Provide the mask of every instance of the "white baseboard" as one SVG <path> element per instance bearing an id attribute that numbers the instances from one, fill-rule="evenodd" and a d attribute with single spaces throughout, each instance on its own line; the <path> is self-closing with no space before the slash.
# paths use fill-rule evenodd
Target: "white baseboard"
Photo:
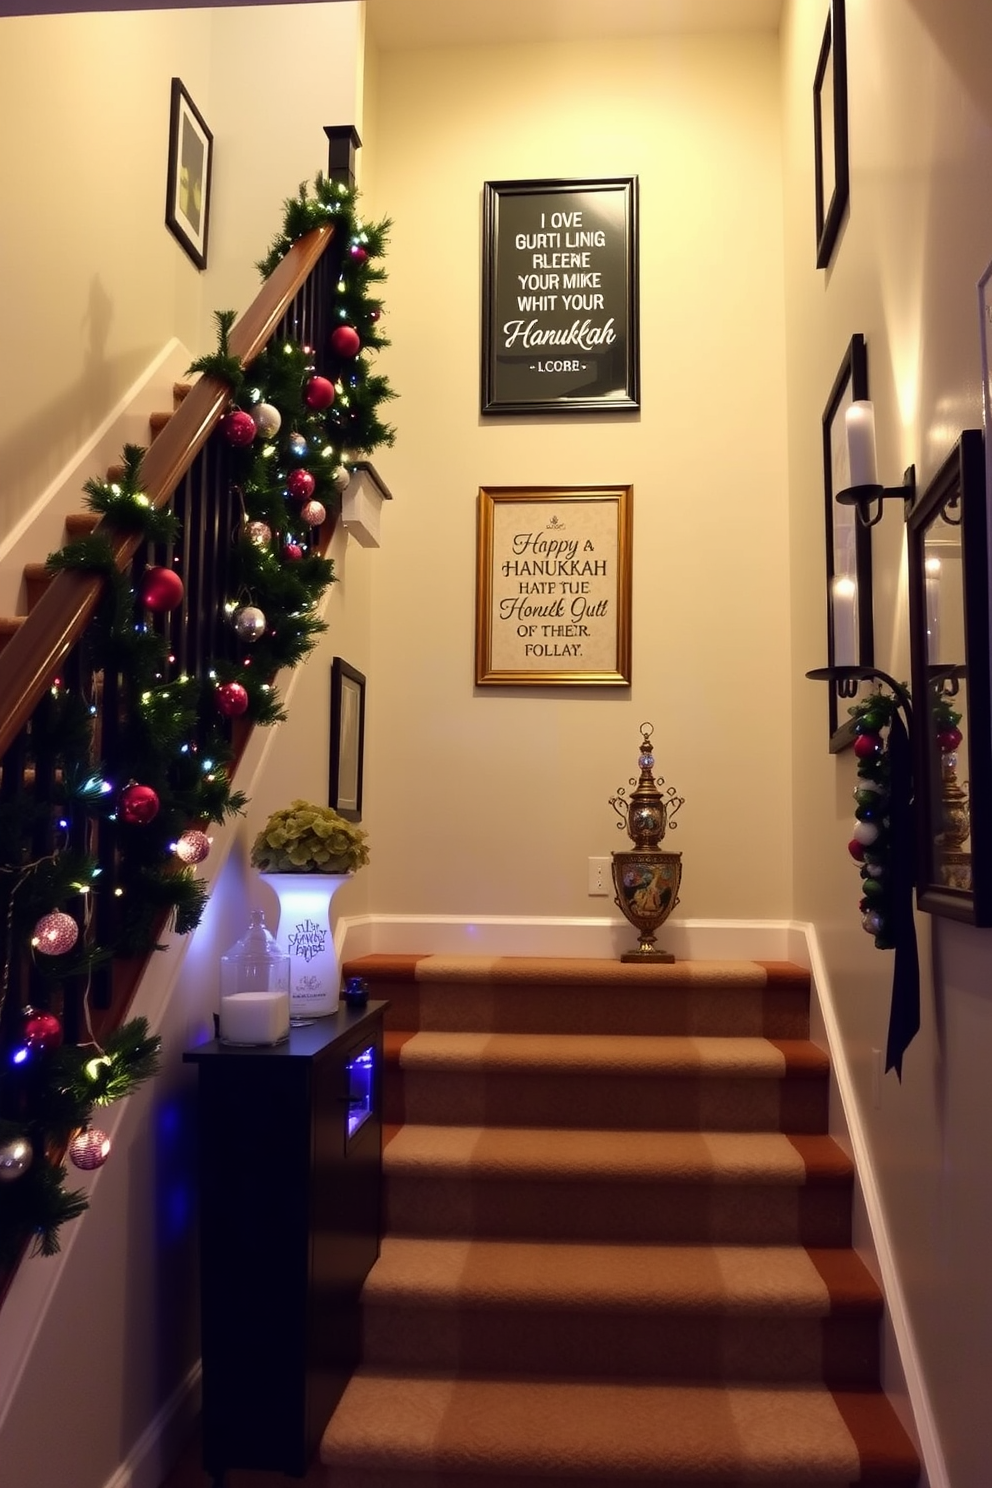
<path id="1" fill-rule="evenodd" d="M 201 1396 L 201 1367 L 198 1360 L 148 1425 L 126 1458 L 106 1483 L 103 1488 L 158 1488 L 175 1466 L 191 1436 L 200 1410 Z"/>

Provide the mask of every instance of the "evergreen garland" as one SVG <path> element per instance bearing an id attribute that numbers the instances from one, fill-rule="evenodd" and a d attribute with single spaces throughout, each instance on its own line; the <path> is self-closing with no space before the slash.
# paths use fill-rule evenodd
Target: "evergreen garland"
<path id="1" fill-rule="evenodd" d="M 858 784 L 855 790 L 855 826 L 848 850 L 859 866 L 863 892 L 859 904 L 863 928 L 873 936 L 876 949 L 893 949 L 890 820 L 891 770 L 884 732 L 890 728 L 896 708 L 895 700 L 886 694 L 875 693 L 855 704 L 848 710 L 854 721 Z"/>
<path id="2" fill-rule="evenodd" d="M 218 349 L 194 361 L 189 371 L 220 377 L 231 391 L 227 420 L 251 410 L 259 435 L 230 455 L 244 520 L 230 557 L 228 610 L 251 606 L 264 611 L 265 629 L 252 643 L 251 665 L 218 658 L 203 678 L 169 675 L 168 647 L 154 627 L 143 623 L 129 574 L 118 571 L 111 544 L 100 529 L 50 555 L 49 569 L 99 573 L 106 579 L 101 601 L 85 636 L 85 675 L 123 679 L 111 783 L 98 753 L 93 702 L 57 680 L 31 719 L 32 750 L 51 759 L 51 784 L 45 800 L 22 791 L 0 798 L 0 880 L 7 904 L 0 1006 L 0 1265 L 13 1263 L 26 1240 L 46 1256 L 58 1250 L 58 1228 L 88 1207 L 83 1193 L 66 1190 L 62 1153 L 89 1128 L 95 1108 L 124 1096 L 155 1071 L 159 1045 L 141 1018 L 126 1023 L 100 1045 L 65 1046 L 56 1014 L 61 986 L 113 957 L 145 954 L 165 918 L 183 935 L 198 925 L 207 899 L 206 884 L 175 854 L 178 840 L 244 809 L 248 798 L 229 783 L 232 753 L 216 699 L 226 685 L 244 689 L 247 721 L 265 725 L 285 717 L 271 679 L 279 669 L 300 664 L 326 628 L 316 609 L 335 572 L 313 542 L 314 510 L 286 499 L 291 475 L 305 468 L 314 481 L 308 500 L 335 512 L 356 458 L 395 438 L 378 410 L 393 394 L 385 378 L 371 373 L 366 354 L 388 344 L 378 328 L 382 305 L 369 291 L 386 276 L 379 264 L 390 224 L 364 226 L 355 215 L 355 192 L 317 175 L 312 197 L 306 185 L 285 206 L 284 226 L 259 269 L 266 278 L 295 240 L 319 224 L 333 223 L 342 258 L 334 303 L 337 320 L 357 333 L 362 355 L 345 346 L 324 370 L 335 391 L 330 407 L 314 407 L 307 395 L 315 376 L 309 350 L 289 343 L 269 348 L 246 370 L 229 350 L 235 311 L 217 311 Z M 112 481 L 93 479 L 84 487 L 89 507 L 118 532 L 148 543 L 173 543 L 180 526 L 171 508 L 154 509 L 141 488 L 142 448 L 127 445 L 121 474 Z M 50 990 L 40 1007 L 6 1008 L 11 961 L 27 954 Z M 32 949 L 39 920 L 82 918 L 87 934 L 45 956 Z M 116 869 L 112 889 L 78 829 L 81 817 L 112 831 Z M 136 823 L 121 812 L 121 785 L 138 780 L 158 799 L 153 818 Z M 94 934 L 93 903 L 101 892 L 118 895 L 111 933 Z M 28 845 L 50 833 L 53 815 L 58 827 L 56 850 L 32 857 Z M 275 411 L 275 427 L 267 435 L 261 411 Z"/>

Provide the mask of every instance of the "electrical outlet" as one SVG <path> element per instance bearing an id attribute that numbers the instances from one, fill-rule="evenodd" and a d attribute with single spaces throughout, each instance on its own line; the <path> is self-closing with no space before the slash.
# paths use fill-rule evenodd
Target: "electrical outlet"
<path id="1" fill-rule="evenodd" d="M 612 888 L 611 861 L 609 857 L 589 857 L 588 862 L 588 896 L 608 896 Z"/>

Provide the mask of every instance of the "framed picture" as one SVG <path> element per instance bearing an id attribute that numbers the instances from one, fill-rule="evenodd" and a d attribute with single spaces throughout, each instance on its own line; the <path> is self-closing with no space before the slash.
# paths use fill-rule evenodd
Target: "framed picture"
<path id="1" fill-rule="evenodd" d="M 562 488 L 528 487 L 480 489 L 477 557 L 476 682 L 480 685 L 559 685 L 564 684 L 629 685 L 631 678 L 631 617 L 632 489 L 628 486 Z"/>
<path id="2" fill-rule="evenodd" d="M 364 737 L 365 697 L 366 677 L 339 657 L 332 660 L 331 691 L 329 805 L 348 821 L 359 822 L 362 814 Z"/>
<path id="3" fill-rule="evenodd" d="M 816 69 L 813 88 L 814 120 L 816 242 L 816 268 L 825 268 L 829 264 L 849 196 L 848 120 L 845 0 L 831 0 Z"/>
<path id="4" fill-rule="evenodd" d="M 868 398 L 867 348 L 863 335 L 853 335 L 833 383 L 822 417 L 822 442 L 824 483 L 828 666 L 870 666 L 874 663 L 871 530 L 859 520 L 856 506 L 838 504 L 834 496 L 851 485 L 845 414 L 853 401 Z M 853 725 L 845 709 L 866 685 L 853 681 L 833 681 L 828 690 L 829 751 L 838 752 L 854 742 Z"/>
<path id="5" fill-rule="evenodd" d="M 213 145 L 212 134 L 179 78 L 172 78 L 166 214 L 166 224 L 199 269 L 206 269 Z"/>
<path id="6" fill-rule="evenodd" d="M 914 705 L 914 788 L 917 841 L 917 901 L 921 910 L 983 926 L 992 925 L 992 776 L 987 763 L 992 751 L 989 662 L 989 589 L 983 436 L 979 430 L 966 430 L 910 514 L 908 524 L 910 634 Z"/>
<path id="7" fill-rule="evenodd" d="M 505 413 L 636 410 L 639 406 L 637 177 L 604 179 L 485 182 L 483 224 L 482 413 Z"/>

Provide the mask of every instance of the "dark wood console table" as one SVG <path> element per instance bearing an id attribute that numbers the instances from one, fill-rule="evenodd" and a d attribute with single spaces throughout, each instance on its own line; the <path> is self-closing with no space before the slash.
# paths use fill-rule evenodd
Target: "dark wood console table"
<path id="1" fill-rule="evenodd" d="M 303 1477 L 359 1354 L 358 1292 L 378 1253 L 380 1236 L 382 1020 L 386 1002 L 375 1002 L 292 1028 L 287 1042 L 275 1047 L 231 1048 L 214 1041 L 187 1052 L 183 1059 L 198 1066 L 198 1116 L 204 1467 L 219 1485 L 227 1468 L 270 1470 Z"/>

